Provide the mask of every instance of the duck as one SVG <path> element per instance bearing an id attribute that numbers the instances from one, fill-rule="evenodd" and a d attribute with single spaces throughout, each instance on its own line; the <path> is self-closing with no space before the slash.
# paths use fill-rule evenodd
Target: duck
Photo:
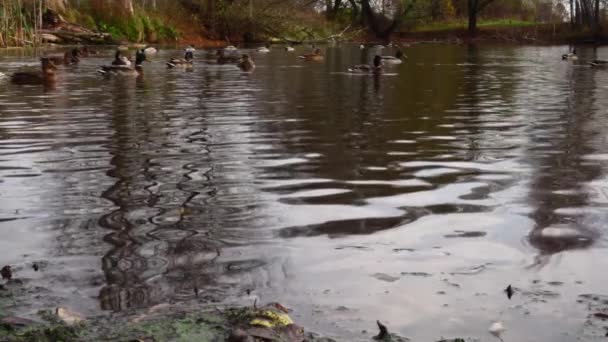
<path id="1" fill-rule="evenodd" d="M 56 65 L 63 64 L 66 58 L 67 55 L 69 59 L 70 54 L 67 53 L 69 52 L 67 52 L 62 55 L 50 55 L 43 57 L 46 58 L 47 58 Z"/>
<path id="2" fill-rule="evenodd" d="M 121 50 L 117 50 L 115 54 L 115 57 L 111 64 L 114 66 L 125 66 L 130 67 L 131 65 L 131 61 L 126 56 L 122 56 L 122 54 Z"/>
<path id="3" fill-rule="evenodd" d="M 270 51 L 269 47 L 267 44 L 266 46 L 258 48 L 257 51 L 259 53 L 269 53 Z"/>
<path id="4" fill-rule="evenodd" d="M 365 49 L 365 45 L 361 44 L 360 43 L 359 47 L 361 50 Z"/>
<path id="5" fill-rule="evenodd" d="M 75 48 L 70 52 L 66 52 L 64 55 L 64 64 L 67 65 L 72 65 L 77 64 L 80 62 L 80 58 L 81 54 L 79 49 Z"/>
<path id="6" fill-rule="evenodd" d="M 217 63 L 220 64 L 231 64 L 238 63 L 241 59 L 242 58 L 238 56 L 233 54 L 227 55 L 225 54 L 225 50 L 218 50 L 216 55 L 218 56 L 217 59 Z"/>
<path id="7" fill-rule="evenodd" d="M 146 60 L 146 56 L 145 51 L 142 49 L 137 51 L 136 55 L 136 59 L 134 69 L 129 65 L 117 65 L 113 64 L 110 66 L 102 66 L 97 72 L 105 76 L 115 75 L 126 76 L 141 76 L 143 73 L 143 69 L 141 65 Z"/>
<path id="8" fill-rule="evenodd" d="M 88 57 L 94 55 L 98 55 L 98 52 L 95 50 L 91 49 L 87 46 L 84 46 L 79 50 L 82 57 Z"/>
<path id="9" fill-rule="evenodd" d="M 593 67 L 603 68 L 607 68 L 608 66 L 608 60 L 601 60 L 597 59 L 588 64 L 590 64 Z"/>
<path id="10" fill-rule="evenodd" d="M 381 56 L 382 60 L 383 63 L 388 64 L 400 64 L 403 62 L 402 60 L 405 56 L 401 50 L 400 49 L 396 52 L 395 56 Z"/>
<path id="11" fill-rule="evenodd" d="M 190 68 L 193 66 L 193 62 L 194 56 L 193 51 L 189 49 L 186 49 L 185 55 L 183 59 L 175 58 L 170 59 L 167 63 L 166 62 L 168 68 L 180 67 L 185 68 Z"/>
<path id="12" fill-rule="evenodd" d="M 154 47 L 145 47 L 143 50 L 146 55 L 153 55 L 157 53 L 158 51 L 158 49 Z"/>
<path id="13" fill-rule="evenodd" d="M 254 70 L 255 68 L 255 64 L 254 62 L 248 54 L 243 54 L 241 58 L 241 60 L 237 65 L 242 71 L 249 72 Z"/>
<path id="14" fill-rule="evenodd" d="M 349 72 L 354 73 L 370 73 L 377 74 L 381 73 L 382 69 L 382 56 L 378 55 L 376 55 L 373 60 L 373 65 L 364 64 L 356 65 L 351 68 L 348 69 Z"/>
<path id="15" fill-rule="evenodd" d="M 1 268 L 3 269 L 0 270 L 0 274 L 3 280 L 11 281 L 13 275 L 11 266 L 9 265 L 7 265 Z"/>
<path id="16" fill-rule="evenodd" d="M 299 58 L 304 60 L 307 61 L 323 61 L 324 57 L 321 53 L 321 50 L 317 48 L 318 49 L 315 49 L 313 53 L 301 55 Z"/>
<path id="17" fill-rule="evenodd" d="M 562 55 L 562 60 L 577 60 L 578 58 L 577 54 L 576 53 L 576 49 L 575 47 L 572 51 L 572 52 L 565 54 Z"/>
<path id="18" fill-rule="evenodd" d="M 286 52 L 294 52 L 295 50 L 296 49 L 292 46 L 286 46 L 285 49 Z"/>
<path id="19" fill-rule="evenodd" d="M 71 65 L 78 64 L 79 62 L 80 50 L 75 48 L 74 49 L 70 51 L 66 51 L 63 55 L 53 55 L 47 57 L 56 65 Z"/>
<path id="20" fill-rule="evenodd" d="M 20 72 L 14 73 L 11 77 L 11 82 L 15 84 L 25 85 L 30 84 L 47 84 L 55 82 L 56 78 L 56 73 L 57 68 L 51 59 L 47 57 L 40 58 L 42 72 Z"/>

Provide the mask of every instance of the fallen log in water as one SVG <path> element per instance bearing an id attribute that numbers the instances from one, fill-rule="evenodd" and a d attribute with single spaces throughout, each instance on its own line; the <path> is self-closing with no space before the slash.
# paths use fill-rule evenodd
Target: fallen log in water
<path id="1" fill-rule="evenodd" d="M 109 43 L 112 42 L 112 38 L 110 34 L 106 33 L 86 32 L 77 32 L 60 29 L 58 30 L 39 30 L 40 37 L 43 42 L 58 43 L 76 43 L 99 44 Z"/>
<path id="2" fill-rule="evenodd" d="M 43 28 L 37 31 L 39 41 L 50 43 L 67 44 L 79 43 L 94 44 L 112 43 L 112 38 L 110 34 L 97 32 L 83 26 L 66 21 L 61 15 L 49 9 L 43 14 Z"/>

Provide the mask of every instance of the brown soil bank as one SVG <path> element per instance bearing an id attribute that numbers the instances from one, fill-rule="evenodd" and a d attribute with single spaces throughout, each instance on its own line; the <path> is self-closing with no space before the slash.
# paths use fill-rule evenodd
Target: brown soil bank
<path id="1" fill-rule="evenodd" d="M 462 42 L 495 42 L 529 44 L 608 44 L 608 30 L 604 29 L 601 33 L 594 33 L 588 30 L 578 30 L 574 29 L 568 24 L 544 24 L 542 25 L 515 27 L 483 27 L 478 29 L 475 37 L 471 37 L 466 28 L 444 30 L 424 31 L 417 31 L 396 33 L 394 37 L 396 40 L 417 42 L 424 41 L 438 41 L 459 43 Z"/>

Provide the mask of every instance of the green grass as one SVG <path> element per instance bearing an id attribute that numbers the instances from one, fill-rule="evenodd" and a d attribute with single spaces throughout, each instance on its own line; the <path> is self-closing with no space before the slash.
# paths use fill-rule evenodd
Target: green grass
<path id="1" fill-rule="evenodd" d="M 458 20 L 460 21 L 439 22 L 417 25 L 412 30 L 412 32 L 429 32 L 446 31 L 462 29 L 466 29 L 469 23 L 465 20 Z M 493 20 L 482 20 L 478 21 L 478 27 L 483 28 L 506 28 L 527 27 L 539 25 L 538 23 L 514 19 L 497 19 Z"/>
<path id="2" fill-rule="evenodd" d="M 500 19 L 496 20 L 481 21 L 478 24 L 479 27 L 526 27 L 539 25 L 539 23 L 514 19 Z"/>
<path id="3" fill-rule="evenodd" d="M 174 27 L 162 21 L 161 19 L 152 17 L 144 13 L 137 13 L 129 18 L 119 18 L 107 20 L 101 19 L 97 19 L 97 26 L 100 31 L 110 33 L 115 40 L 127 40 L 131 42 L 143 42 L 147 40 L 151 37 L 155 37 L 155 40 L 168 41 L 174 41 L 179 38 L 180 32 Z"/>

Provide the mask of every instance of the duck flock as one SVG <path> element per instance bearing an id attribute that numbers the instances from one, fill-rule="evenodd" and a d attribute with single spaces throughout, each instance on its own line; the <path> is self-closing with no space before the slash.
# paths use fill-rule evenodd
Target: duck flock
<path id="1" fill-rule="evenodd" d="M 570 52 L 562 55 L 562 60 L 573 61 L 579 60 L 578 59 L 578 57 L 576 48 L 575 48 Z M 603 68 L 604 67 L 608 67 L 608 60 L 595 59 L 595 60 L 589 62 L 589 66 L 598 68 L 599 67 Z"/>
<path id="2" fill-rule="evenodd" d="M 13 84 L 39 84 L 54 83 L 59 65 L 69 66 L 78 64 L 81 59 L 99 54 L 98 52 L 88 47 L 83 47 L 70 50 L 61 55 L 54 55 L 44 56 L 40 58 L 41 68 L 40 72 L 16 72 L 9 78 Z M 118 76 L 143 76 L 143 63 L 148 61 L 148 56 L 156 54 L 158 49 L 151 47 L 136 50 L 134 61 L 126 55 L 127 48 L 119 47 L 116 51 L 113 59 L 110 64 L 102 66 L 96 71 L 100 74 L 107 77 Z M 241 70 L 245 72 L 252 72 L 256 67 L 254 60 L 248 53 L 241 54 L 236 46 L 227 46 L 208 56 L 213 58 L 217 64 L 234 64 Z M 394 56 L 382 56 L 378 54 L 374 57 L 373 64 L 369 65 L 365 64 L 355 65 L 347 70 L 352 73 L 371 73 L 376 74 L 381 73 L 383 65 L 401 64 L 406 57 L 400 49 Z M 184 49 L 184 54 L 182 58 L 171 58 L 166 63 L 167 68 L 182 68 L 186 69 L 193 68 L 196 49 L 192 45 Z M 307 62 L 321 62 L 325 60 L 322 50 L 313 46 L 312 52 L 297 56 L 301 60 Z M 269 45 L 255 49 L 256 53 L 263 54 L 271 52 Z M 295 53 L 295 47 L 287 46 L 283 48 L 286 53 Z M 384 46 L 373 46 L 380 51 Z"/>
<path id="3" fill-rule="evenodd" d="M 43 84 L 55 82 L 56 73 L 58 64 L 67 66 L 78 64 L 81 58 L 97 55 L 97 51 L 93 50 L 88 47 L 75 48 L 60 55 L 43 56 L 40 60 L 41 64 L 41 72 L 16 72 L 9 78 L 13 84 Z M 125 55 L 126 48 L 120 46 L 115 53 L 113 61 L 108 65 L 101 66 L 96 72 L 107 77 L 116 76 L 141 76 L 143 72 L 143 63 L 148 60 L 148 56 L 156 54 L 158 49 L 152 47 L 148 47 L 137 50 L 133 61 Z M 252 72 L 256 66 L 252 57 L 248 53 L 241 54 L 236 46 L 228 46 L 218 50 L 211 56 L 217 64 L 234 64 L 241 70 L 245 72 Z M 374 56 L 372 64 L 363 64 L 355 65 L 348 69 L 348 73 L 381 74 L 383 66 L 401 64 L 407 56 L 398 48 L 394 56 L 385 56 L 378 54 Z M 191 45 L 184 49 L 183 58 L 172 58 L 165 63 L 168 68 L 194 68 L 194 56 L 196 49 Z M 321 62 L 325 59 L 322 50 L 313 46 L 312 52 L 300 55 L 299 59 L 309 62 Z M 578 60 L 576 48 L 561 56 L 563 60 L 571 61 Z M 588 63 L 593 67 L 603 68 L 608 66 L 608 60 L 598 60 Z M 264 54 L 272 51 L 268 45 L 255 49 L 257 53 Z M 288 53 L 295 52 L 295 48 L 287 45 L 283 50 Z M 371 47 L 380 52 L 385 46 L 378 45 Z M 365 49 L 365 45 L 361 45 L 360 49 Z"/>

